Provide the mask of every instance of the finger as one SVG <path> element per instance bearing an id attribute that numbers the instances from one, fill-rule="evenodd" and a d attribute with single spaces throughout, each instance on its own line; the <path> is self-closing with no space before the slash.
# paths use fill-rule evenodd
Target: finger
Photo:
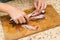
<path id="1" fill-rule="evenodd" d="M 22 22 L 21 18 L 22 17 L 18 18 L 19 23 L 22 24 Z"/>
<path id="2" fill-rule="evenodd" d="M 26 23 L 26 21 L 24 17 L 22 15 L 21 18 L 22 23 Z"/>
<path id="3" fill-rule="evenodd" d="M 44 4 L 42 3 L 40 10 L 39 8 L 39 13 L 41 13 L 44 8 Z"/>
<path id="4" fill-rule="evenodd" d="M 37 10 L 37 2 L 34 2 L 34 6 Z"/>
<path id="5" fill-rule="evenodd" d="M 18 24 L 18 20 L 17 19 L 13 19 L 13 21 L 17 24 Z"/>
<path id="6" fill-rule="evenodd" d="M 44 8 L 45 10 L 47 6 L 47 3 L 45 1 Z"/>
<path id="7" fill-rule="evenodd" d="M 27 23 L 28 21 L 29 23 L 29 19 L 27 15 L 25 13 L 24 17 Z"/>
<path id="8" fill-rule="evenodd" d="M 37 10 L 39 10 L 40 9 L 42 4 L 40 3 L 42 2 L 38 2 L 38 5 Z"/>

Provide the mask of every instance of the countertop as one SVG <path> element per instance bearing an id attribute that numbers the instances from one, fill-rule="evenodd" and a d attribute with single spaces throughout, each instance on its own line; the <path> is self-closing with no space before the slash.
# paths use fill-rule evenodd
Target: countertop
<path id="1" fill-rule="evenodd" d="M 22 38 L 18 40 L 60 40 L 60 26 Z M 9 4 L 15 6 L 22 9 L 22 10 L 28 9 L 34 7 L 32 6 L 32 0 L 31 1 L 26 2 L 27 0 L 21 0 L 19 1 L 19 0 L 13 0 L 13 1 L 7 2 Z M 54 8 L 55 8 L 56 11 L 58 12 L 59 15 L 60 15 L 60 0 L 46 0 L 47 4 L 50 4 L 53 5 Z M 0 40 L 4 40 L 5 37 L 4 36 L 3 28 L 2 28 L 1 21 L 0 21 Z M 2 16 L 3 14 L 1 13 L 1 15 L 0 16 Z M 20 7 L 21 6 L 21 7 Z M 4 14 L 5 15 L 5 14 Z"/>

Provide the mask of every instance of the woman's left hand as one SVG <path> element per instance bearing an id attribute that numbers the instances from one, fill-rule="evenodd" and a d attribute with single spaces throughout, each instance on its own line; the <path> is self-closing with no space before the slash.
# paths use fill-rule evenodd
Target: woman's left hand
<path id="1" fill-rule="evenodd" d="M 45 1 L 47 0 L 36 0 L 38 1 L 34 0 L 34 2 L 35 12 L 34 10 L 35 14 L 43 12 L 41 11 L 45 9 L 47 5 Z"/>

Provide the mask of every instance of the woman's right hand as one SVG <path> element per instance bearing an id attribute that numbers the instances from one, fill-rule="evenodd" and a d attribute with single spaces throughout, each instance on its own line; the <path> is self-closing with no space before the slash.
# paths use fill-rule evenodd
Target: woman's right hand
<path id="1" fill-rule="evenodd" d="M 28 22 L 29 20 L 28 15 L 27 17 L 26 13 L 19 9 L 15 8 L 14 9 L 9 11 L 9 14 L 12 19 L 16 24 L 20 23 L 20 24 Z"/>

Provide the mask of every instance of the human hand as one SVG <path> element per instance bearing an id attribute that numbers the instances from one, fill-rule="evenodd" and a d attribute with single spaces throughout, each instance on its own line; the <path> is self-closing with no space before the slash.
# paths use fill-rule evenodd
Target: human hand
<path id="1" fill-rule="evenodd" d="M 19 24 L 25 23 L 29 21 L 28 16 L 25 14 L 26 13 L 21 10 L 16 8 L 12 9 L 14 10 L 10 10 L 9 14 L 12 19 L 16 24 L 21 23 Z"/>
<path id="2" fill-rule="evenodd" d="M 38 0 L 36 1 L 34 0 L 34 5 L 35 9 L 34 14 L 36 15 L 40 13 L 44 10 L 46 9 L 47 5 L 45 1 L 46 0 Z"/>

